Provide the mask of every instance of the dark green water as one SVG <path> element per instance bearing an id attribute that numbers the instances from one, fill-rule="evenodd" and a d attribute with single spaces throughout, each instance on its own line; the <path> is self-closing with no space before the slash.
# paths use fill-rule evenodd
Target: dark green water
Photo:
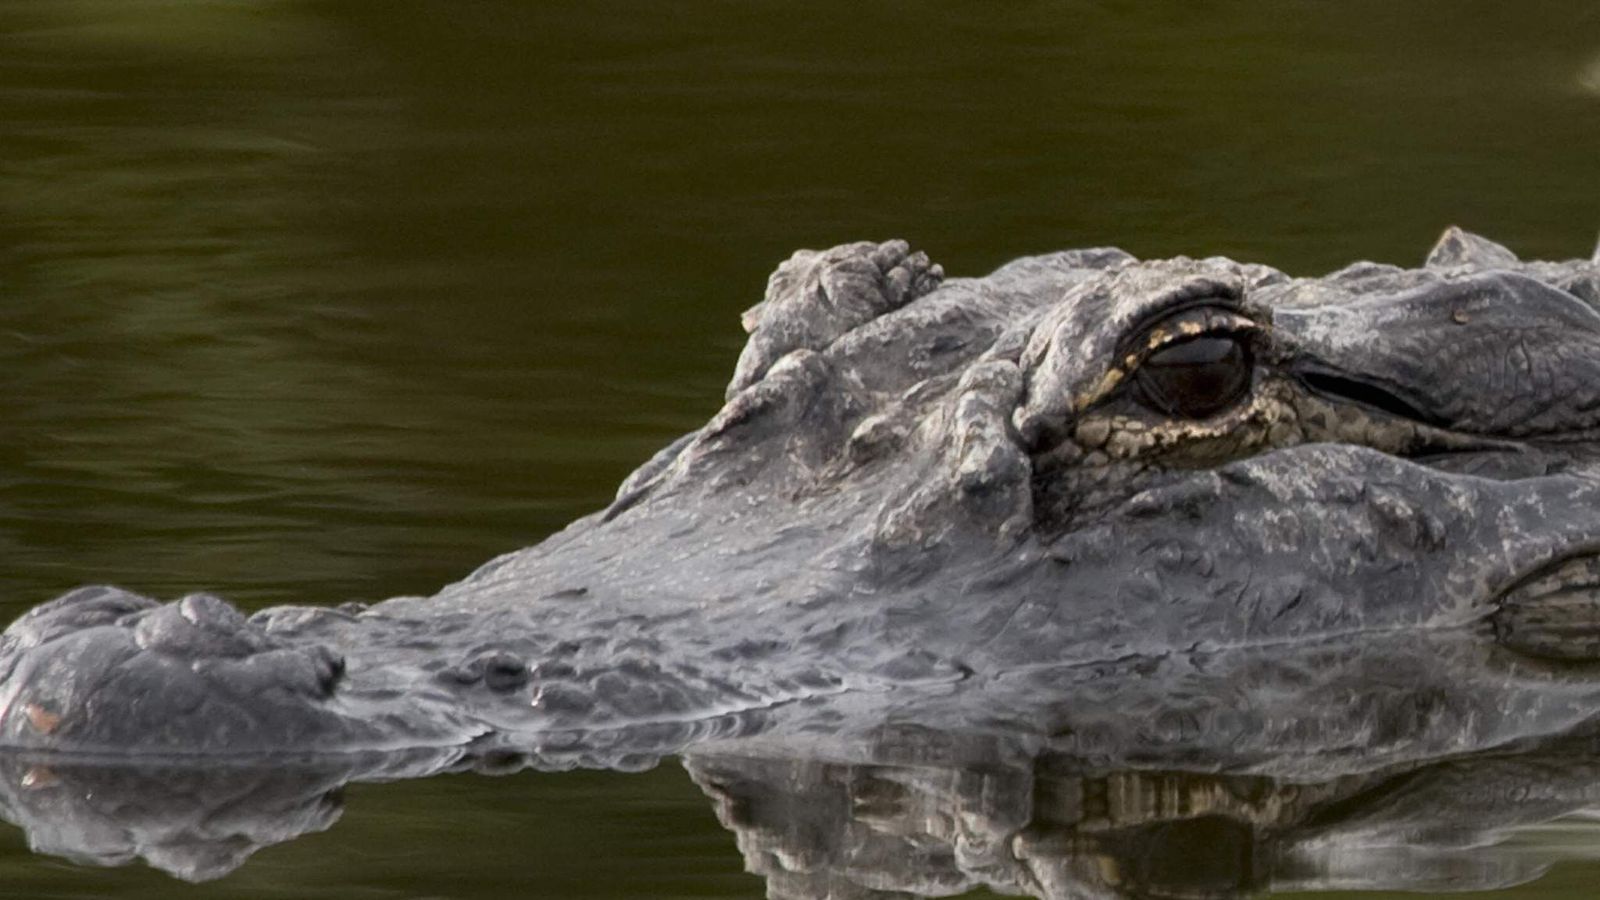
<path id="1" fill-rule="evenodd" d="M 1588 256 L 1600 224 L 1600 8 L 1589 2 L 922 3 L 292 2 L 285 0 L 3 0 L 0 9 L 0 595 L 6 618 L 81 582 L 108 581 L 163 597 L 206 588 L 249 606 L 428 593 L 494 554 L 529 543 L 604 502 L 631 467 L 714 412 L 742 339 L 737 313 L 759 298 L 767 271 L 793 248 L 906 236 L 955 274 L 977 274 L 1021 253 L 1111 243 L 1142 256 L 1228 254 L 1311 275 L 1359 257 L 1414 264 L 1447 223 L 1478 229 L 1531 257 Z M 191 889 L 143 868 L 92 871 L 29 855 L 7 830 L 0 879 L 4 896 L 760 896 L 697 790 L 673 765 L 651 774 L 473 777 L 351 789 L 345 819 L 330 832 L 270 850 L 219 883 Z M 1514 897 L 1590 897 L 1600 866 L 1572 862 Z"/>

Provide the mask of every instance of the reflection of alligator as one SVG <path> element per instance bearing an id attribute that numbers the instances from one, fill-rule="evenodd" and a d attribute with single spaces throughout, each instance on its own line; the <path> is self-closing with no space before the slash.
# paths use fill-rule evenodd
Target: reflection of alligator
<path id="1" fill-rule="evenodd" d="M 1280 670 L 1255 672 L 1273 681 L 1210 697 L 1245 715 L 1271 714 L 1349 755 L 1343 760 L 1288 756 L 1255 765 L 1229 750 L 1147 745 L 1135 755 L 1076 752 L 1070 741 L 990 728 L 946 730 L 886 721 L 858 708 L 848 712 L 856 734 L 836 733 L 823 703 L 757 736 L 711 741 L 685 754 L 684 764 L 736 838 L 749 870 L 766 878 L 768 896 L 796 900 L 953 896 L 981 886 L 1044 898 L 1232 898 L 1264 889 L 1487 889 L 1530 880 L 1556 859 L 1593 856 L 1592 822 L 1579 846 L 1550 847 L 1513 839 L 1523 830 L 1600 804 L 1600 772 L 1591 738 L 1565 737 L 1488 751 L 1448 754 L 1387 765 L 1346 744 L 1364 735 L 1328 727 L 1341 715 L 1284 704 Z M 459 748 L 433 748 L 400 753 L 331 755 L 192 768 L 170 760 L 98 764 L 56 754 L 0 754 L 0 815 L 25 827 L 35 849 L 103 865 L 141 858 L 187 880 L 205 880 L 227 874 L 258 849 L 329 827 L 341 812 L 341 785 L 466 770 L 502 772 L 523 767 L 566 769 L 574 760 L 561 751 L 479 755 Z M 1095 708 L 1094 727 L 1134 739 L 1160 705 L 1153 685 L 1129 685 L 1130 710 Z M 1382 668 L 1423 650 L 1475 659 L 1465 640 L 1421 648 L 1397 635 L 1366 654 L 1352 646 L 1343 654 Z M 1415 703 L 1396 690 L 1344 715 L 1357 728 L 1415 715 Z M 1193 671 L 1166 684 L 1184 697 L 1174 714 L 1217 687 L 1218 679 Z M 505 814 L 456 817 L 489 845 L 505 839 Z M 1064 695 L 1070 706 L 1100 700 L 1099 686 L 1087 679 Z M 1250 672 L 1255 663 L 1235 659 L 1225 667 L 1233 677 Z M 1315 681 L 1315 663 L 1336 662 L 1324 655 L 1299 662 Z M 1437 716 L 1443 739 L 1461 723 Z M 1427 694 L 1444 684 L 1418 685 Z"/>
<path id="2" fill-rule="evenodd" d="M 1596 709 L 1586 681 L 1529 668 L 1600 658 L 1600 478 L 1593 474 L 1600 423 L 1600 272 L 1595 262 L 1521 263 L 1502 247 L 1452 229 L 1419 271 L 1362 263 L 1315 280 L 1219 259 L 1139 263 L 1115 250 L 1072 251 L 1017 261 L 980 280 L 952 280 L 898 242 L 799 253 L 773 275 L 721 412 L 630 476 L 614 504 L 533 548 L 497 559 L 431 598 L 400 598 L 366 608 L 277 608 L 246 618 L 222 601 L 200 595 L 163 606 L 116 589 L 84 588 L 26 614 L 5 632 L 0 742 L 13 747 L 102 753 L 201 754 L 526 743 L 539 734 L 622 727 L 654 733 L 660 748 L 723 733 L 727 714 L 916 685 L 894 696 L 931 696 L 959 681 L 975 715 L 1046 699 L 1057 677 L 1166 679 L 1219 653 L 1392 633 L 1459 633 L 1525 661 L 1505 663 L 1505 684 L 1536 684 L 1524 709 L 1490 715 L 1449 692 L 1434 699 L 1482 744 L 1566 730 Z M 1228 728 L 1227 716 L 1214 710 L 1165 719 L 1175 736 Z"/>
<path id="3" fill-rule="evenodd" d="M 1577 854 L 1507 842 L 1507 833 L 1600 801 L 1600 771 L 1591 755 L 1559 753 L 1472 757 L 1401 770 L 1302 780 L 1176 770 L 1117 770 L 1066 759 L 992 760 L 960 767 L 934 763 L 882 764 L 742 755 L 693 755 L 686 762 L 694 779 L 714 798 L 722 824 L 736 832 L 748 869 L 767 878 L 768 897 L 793 899 L 949 897 L 981 887 L 1053 900 L 1126 897 L 1219 900 L 1269 890 L 1488 890 L 1533 880 L 1557 858 Z"/>

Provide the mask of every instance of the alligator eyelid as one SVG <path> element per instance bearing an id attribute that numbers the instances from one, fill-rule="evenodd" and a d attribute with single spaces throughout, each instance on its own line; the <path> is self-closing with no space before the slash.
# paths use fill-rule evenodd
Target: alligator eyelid
<path id="1" fill-rule="evenodd" d="M 1194 338 L 1207 337 L 1235 337 L 1247 341 L 1264 332 L 1260 325 L 1248 319 L 1240 317 L 1236 320 L 1221 322 L 1206 322 L 1194 330 L 1183 329 L 1180 333 L 1166 335 L 1164 340 L 1149 345 L 1149 354 Z"/>
<path id="2" fill-rule="evenodd" d="M 1239 311 L 1238 298 L 1222 295 L 1212 295 L 1198 296 L 1143 311 L 1125 327 L 1124 335 L 1119 343 L 1125 349 L 1147 344 L 1151 335 L 1174 323 L 1197 319 L 1203 321 L 1217 314 L 1245 318 Z"/>
<path id="3" fill-rule="evenodd" d="M 1185 342 L 1200 338 L 1234 338 L 1254 349 L 1266 332 L 1264 325 L 1237 312 L 1212 307 L 1199 310 L 1192 308 L 1176 315 L 1167 317 L 1138 332 L 1133 342 L 1121 356 L 1123 367 L 1131 372 L 1156 353 Z M 1196 312 L 1204 313 L 1203 317 L 1195 317 Z"/>

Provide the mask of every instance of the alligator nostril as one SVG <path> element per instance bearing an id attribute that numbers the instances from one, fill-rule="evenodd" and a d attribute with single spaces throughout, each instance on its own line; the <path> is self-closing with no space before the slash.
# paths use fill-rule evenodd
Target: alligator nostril
<path id="1" fill-rule="evenodd" d="M 316 667 L 318 688 L 324 698 L 331 696 L 342 679 L 346 669 L 346 662 L 343 656 L 322 645 L 315 645 L 312 649 L 314 666 Z"/>
<path id="2" fill-rule="evenodd" d="M 464 663 L 441 670 L 437 676 L 440 680 L 463 686 L 481 683 L 490 690 L 504 692 L 515 690 L 528 682 L 530 675 L 527 665 L 519 656 L 501 651 L 495 651 L 477 656 Z"/>
<path id="3" fill-rule="evenodd" d="M 527 753 L 506 749 L 497 749 L 487 753 L 473 762 L 473 772 L 485 775 L 504 775 L 513 774 L 530 765 Z"/>
<path id="4" fill-rule="evenodd" d="M 518 657 L 505 653 L 497 653 L 485 661 L 484 670 L 484 684 L 492 690 L 502 692 L 515 690 L 528 682 L 529 674 L 526 664 Z"/>

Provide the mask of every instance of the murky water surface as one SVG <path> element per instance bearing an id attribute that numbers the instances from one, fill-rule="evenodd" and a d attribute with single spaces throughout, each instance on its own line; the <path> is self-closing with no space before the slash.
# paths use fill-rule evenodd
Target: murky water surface
<path id="1" fill-rule="evenodd" d="M 759 298 L 767 271 L 795 247 L 906 236 L 956 274 L 977 274 L 1021 253 L 1111 242 L 1141 256 L 1228 254 L 1311 275 L 1359 257 L 1414 264 L 1444 225 L 1459 222 L 1539 258 L 1589 255 L 1600 219 L 1600 11 L 1590 2 L 935 3 L 295 2 L 288 0 L 11 0 L 0 5 L 0 588 L 6 618 L 77 584 L 104 580 L 162 597 L 206 588 L 249 606 L 422 594 L 603 504 L 627 471 L 714 411 L 742 340 L 737 313 Z M 29 854 L 15 829 L 1 834 L 0 893 L 9 897 L 760 896 L 764 890 L 677 762 L 650 772 L 465 776 L 348 788 L 342 821 L 295 842 L 267 848 L 226 878 L 191 888 L 143 866 L 97 870 Z M 1519 836 L 1530 865 L 1511 897 L 1588 897 L 1600 879 L 1599 838 L 1578 821 Z"/>

